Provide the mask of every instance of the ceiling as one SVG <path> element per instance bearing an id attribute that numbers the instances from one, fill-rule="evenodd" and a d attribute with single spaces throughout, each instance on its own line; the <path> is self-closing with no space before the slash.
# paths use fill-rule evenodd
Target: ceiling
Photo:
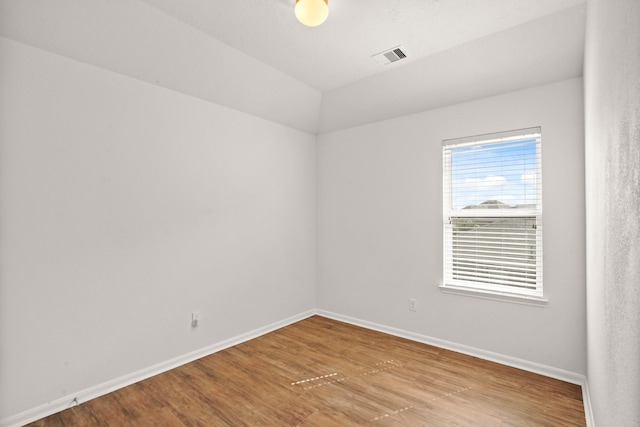
<path id="1" fill-rule="evenodd" d="M 294 0 L 142 0 L 145 2 L 235 48 L 321 91 L 333 89 L 388 70 L 491 34 L 499 32 L 582 3 L 583 0 L 329 0 L 330 15 L 327 21 L 319 27 L 308 28 L 298 23 L 293 14 Z M 375 61 L 371 56 L 399 45 L 406 51 L 408 58 L 398 63 L 384 65 Z"/>
<path id="2" fill-rule="evenodd" d="M 305 27 L 294 18 L 294 0 L 0 0 L 0 35 L 4 38 L 152 84 L 177 91 L 315 135 L 561 80 L 582 76 L 584 44 L 585 0 L 329 0 L 330 16 L 320 27 Z M 372 55 L 400 45 L 408 58 L 385 66 L 374 60 Z"/>

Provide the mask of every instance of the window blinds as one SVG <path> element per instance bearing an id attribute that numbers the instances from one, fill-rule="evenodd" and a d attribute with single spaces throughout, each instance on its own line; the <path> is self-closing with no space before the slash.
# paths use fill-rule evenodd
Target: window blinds
<path id="1" fill-rule="evenodd" d="M 513 293 L 532 296 L 542 296 L 542 263 L 541 138 L 540 127 L 523 130 L 443 141 L 444 186 L 443 190 L 444 240 L 444 272 L 445 286 L 459 286 L 491 291 Z"/>

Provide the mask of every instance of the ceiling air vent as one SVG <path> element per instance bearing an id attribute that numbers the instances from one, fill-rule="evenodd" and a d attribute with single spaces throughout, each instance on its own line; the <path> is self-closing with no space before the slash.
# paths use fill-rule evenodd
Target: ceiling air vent
<path id="1" fill-rule="evenodd" d="M 387 65 L 391 63 L 396 62 L 407 57 L 405 49 L 400 46 L 398 46 L 391 49 L 381 52 L 372 56 L 377 61 L 385 65 Z"/>

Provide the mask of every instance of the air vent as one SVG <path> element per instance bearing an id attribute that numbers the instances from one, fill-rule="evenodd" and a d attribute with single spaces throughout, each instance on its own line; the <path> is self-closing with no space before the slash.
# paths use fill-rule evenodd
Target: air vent
<path id="1" fill-rule="evenodd" d="M 385 65 L 387 65 L 391 63 L 396 62 L 407 57 L 405 49 L 400 46 L 398 46 L 379 53 L 372 56 L 375 60 Z"/>

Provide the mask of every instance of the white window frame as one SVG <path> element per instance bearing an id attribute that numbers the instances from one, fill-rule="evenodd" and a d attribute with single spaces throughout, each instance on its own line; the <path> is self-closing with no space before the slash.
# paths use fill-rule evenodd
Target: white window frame
<path id="1" fill-rule="evenodd" d="M 546 303 L 543 293 L 542 238 L 543 231 L 542 222 L 542 186 L 541 127 L 530 128 L 442 141 L 443 151 L 443 240 L 444 244 L 443 281 L 440 287 L 443 291 L 494 299 L 518 300 L 522 299 L 531 300 L 535 306 L 540 302 Z M 455 209 L 452 205 L 452 177 L 451 150 L 460 147 L 467 147 L 512 141 L 526 140 L 535 138 L 536 156 L 536 200 L 533 206 L 524 208 L 468 209 Z M 512 279 L 505 280 L 480 278 L 479 281 L 473 280 L 474 272 L 467 275 L 455 271 L 454 263 L 456 259 L 454 252 L 454 228 L 452 224 L 461 220 L 472 220 L 475 218 L 480 222 L 495 218 L 525 218 L 534 222 L 535 236 L 535 284 L 530 287 L 522 287 Z M 484 273 L 477 273 L 476 278 L 480 277 Z M 461 247 L 455 246 L 459 253 Z M 508 250 L 502 249 L 507 256 Z M 455 265 L 460 265 L 460 258 Z"/>

